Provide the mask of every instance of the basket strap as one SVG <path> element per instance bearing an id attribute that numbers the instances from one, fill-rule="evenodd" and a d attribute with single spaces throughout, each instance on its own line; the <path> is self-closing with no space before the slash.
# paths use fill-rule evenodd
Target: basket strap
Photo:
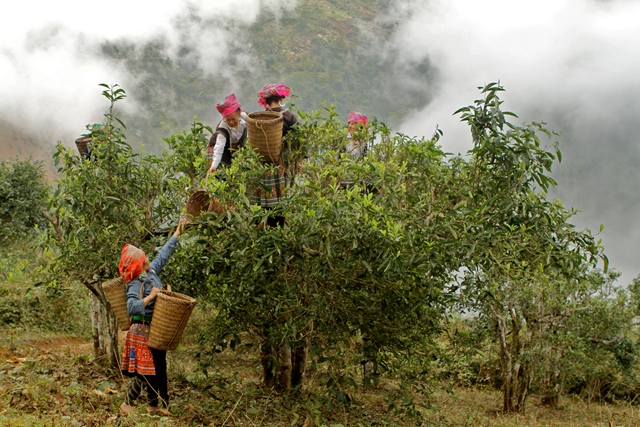
<path id="1" fill-rule="evenodd" d="M 255 122 L 256 127 L 262 131 L 266 141 L 268 142 L 266 143 L 268 154 L 269 152 L 270 161 L 277 161 L 272 154 L 270 149 L 270 145 L 269 140 L 267 136 L 265 129 L 264 131 L 264 126 L 258 124 L 258 121 Z"/>
<path id="2" fill-rule="evenodd" d="M 142 300 L 143 300 L 143 291 L 145 283 L 150 282 L 152 283 L 152 287 L 153 285 L 153 281 L 149 280 L 146 280 L 142 281 L 141 279 L 141 284 L 139 292 L 139 299 Z M 143 325 L 145 322 L 144 318 L 146 317 L 146 313 L 143 317 Z"/>

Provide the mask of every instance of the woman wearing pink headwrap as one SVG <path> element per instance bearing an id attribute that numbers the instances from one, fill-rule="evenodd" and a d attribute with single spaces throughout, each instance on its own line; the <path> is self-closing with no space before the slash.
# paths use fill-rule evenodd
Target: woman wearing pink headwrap
<path id="1" fill-rule="evenodd" d="M 222 104 L 216 104 L 216 108 L 223 118 L 216 129 L 210 140 L 207 151 L 207 157 L 210 162 L 209 173 L 215 172 L 221 164 L 229 166 L 231 163 L 234 151 L 244 146 L 247 135 L 247 126 L 243 117 L 241 107 L 234 93 L 226 97 Z"/>
<path id="2" fill-rule="evenodd" d="M 263 107 L 268 111 L 273 111 L 281 113 L 283 118 L 283 138 L 297 122 L 297 117 L 288 110 L 284 110 L 285 104 L 283 100 L 291 94 L 291 89 L 286 85 L 277 83 L 265 84 L 258 94 L 258 104 Z M 261 184 L 249 198 L 252 203 L 257 204 L 266 209 L 272 209 L 278 205 L 285 193 L 286 181 L 284 165 L 279 165 L 278 169 L 276 173 L 267 173 L 261 182 Z M 285 218 L 279 215 L 275 215 L 267 217 L 267 225 L 273 227 L 284 226 Z"/>
<path id="3" fill-rule="evenodd" d="M 288 133 L 292 126 L 297 123 L 297 117 L 288 110 L 284 110 L 285 104 L 283 100 L 291 94 L 291 89 L 286 85 L 277 83 L 265 84 L 261 91 L 257 94 L 258 98 L 258 104 L 265 108 L 266 110 L 271 111 L 281 112 L 283 117 L 283 137 Z"/>
<path id="4" fill-rule="evenodd" d="M 357 135 L 368 123 L 368 117 L 365 115 L 355 111 L 351 111 L 347 121 L 348 131 L 346 152 L 354 158 L 361 158 L 365 156 L 367 151 L 367 142 L 361 135 Z"/>
<path id="5" fill-rule="evenodd" d="M 368 123 L 368 119 L 365 115 L 355 111 L 351 111 L 347 123 L 347 140 L 346 147 L 341 149 L 341 153 L 348 153 L 354 160 L 363 159 L 367 152 L 367 143 L 366 136 L 362 134 L 367 130 L 363 130 Z M 354 185 L 354 181 L 350 177 L 346 177 L 340 181 L 341 188 L 349 188 Z"/>

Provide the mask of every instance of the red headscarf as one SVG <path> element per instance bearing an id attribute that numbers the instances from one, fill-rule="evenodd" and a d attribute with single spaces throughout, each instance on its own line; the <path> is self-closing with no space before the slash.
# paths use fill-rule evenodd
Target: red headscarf
<path id="1" fill-rule="evenodd" d="M 127 284 L 134 279 L 138 278 L 143 271 L 143 266 L 146 256 L 142 250 L 130 244 L 126 244 L 122 249 L 121 258 L 119 265 L 119 272 Z"/>
<path id="2" fill-rule="evenodd" d="M 368 123 L 368 117 L 365 115 L 355 111 L 351 111 L 348 118 L 347 123 L 360 122 L 365 127 Z"/>
<path id="3" fill-rule="evenodd" d="M 223 117 L 227 117 L 237 111 L 241 107 L 234 93 L 232 93 L 226 97 L 224 102 L 221 104 L 216 104 L 216 109 L 220 112 Z"/>
<path id="4" fill-rule="evenodd" d="M 292 90 L 287 86 L 283 84 L 278 84 L 273 83 L 264 85 L 261 91 L 257 94 L 258 98 L 258 104 L 267 109 L 266 99 L 273 96 L 284 98 L 289 96 Z"/>

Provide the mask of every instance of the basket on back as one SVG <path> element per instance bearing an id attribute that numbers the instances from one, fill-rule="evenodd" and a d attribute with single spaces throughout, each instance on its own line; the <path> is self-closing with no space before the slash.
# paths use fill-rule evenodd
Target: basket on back
<path id="1" fill-rule="evenodd" d="M 130 318 L 127 311 L 126 283 L 122 277 L 118 277 L 107 281 L 102 284 L 103 290 L 115 314 L 119 328 L 124 331 L 128 330 L 130 325 Z"/>
<path id="2" fill-rule="evenodd" d="M 85 136 L 78 138 L 74 141 L 80 154 L 82 155 L 85 151 L 87 147 L 88 144 L 92 142 L 92 137 L 88 136 Z"/>
<path id="3" fill-rule="evenodd" d="M 262 111 L 250 113 L 246 119 L 248 128 L 249 144 L 253 147 L 263 156 L 265 161 L 269 163 L 279 163 L 282 149 L 282 142 L 283 120 L 281 113 L 273 111 Z"/>
<path id="4" fill-rule="evenodd" d="M 151 323 L 149 339 L 148 343 L 149 347 L 160 350 L 175 350 L 179 343 L 190 316 L 196 304 L 196 300 L 188 296 L 174 292 L 162 291 L 157 294 Z"/>
<path id="5" fill-rule="evenodd" d="M 187 201 L 185 206 L 185 210 L 188 217 L 190 221 L 200 216 L 201 213 L 207 211 L 209 205 L 210 197 L 206 192 L 202 190 L 198 190 L 191 195 Z"/>

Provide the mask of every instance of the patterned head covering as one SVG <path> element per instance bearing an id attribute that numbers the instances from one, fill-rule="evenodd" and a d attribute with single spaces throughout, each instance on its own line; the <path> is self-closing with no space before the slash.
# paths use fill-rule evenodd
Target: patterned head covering
<path id="1" fill-rule="evenodd" d="M 216 104 L 216 109 L 220 112 L 223 117 L 227 117 L 235 112 L 240 108 L 240 104 L 237 99 L 234 92 L 226 97 L 224 102 L 221 104 Z"/>
<path id="2" fill-rule="evenodd" d="M 267 109 L 266 99 L 273 96 L 282 97 L 287 97 L 290 95 L 291 91 L 289 87 L 283 84 L 278 84 L 273 83 L 264 85 L 261 91 L 257 94 L 258 98 L 258 104 Z"/>
<path id="3" fill-rule="evenodd" d="M 366 126 L 368 123 L 368 118 L 367 116 L 355 111 L 351 111 L 348 118 L 347 123 L 351 123 L 358 122 L 362 123 L 363 126 Z"/>
<path id="4" fill-rule="evenodd" d="M 119 272 L 127 284 L 134 279 L 138 278 L 143 271 L 143 265 L 146 258 L 144 251 L 130 244 L 126 244 L 122 249 L 121 258 L 119 265 Z"/>

